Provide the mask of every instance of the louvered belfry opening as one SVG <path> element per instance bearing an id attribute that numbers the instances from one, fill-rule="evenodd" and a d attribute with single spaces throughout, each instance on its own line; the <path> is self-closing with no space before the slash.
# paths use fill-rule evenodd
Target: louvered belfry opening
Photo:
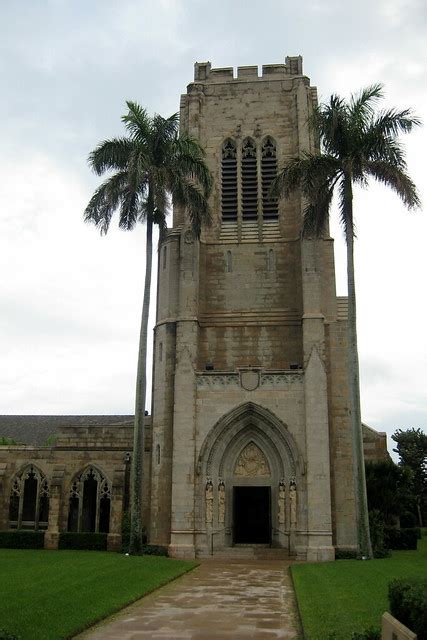
<path id="1" fill-rule="evenodd" d="M 258 213 L 258 189 L 257 166 L 257 155 L 256 146 L 254 140 L 248 138 L 243 141 L 242 150 L 241 175 L 242 177 L 242 220 L 256 220 Z"/>
<path id="2" fill-rule="evenodd" d="M 273 199 L 269 197 L 269 192 L 272 182 L 276 176 L 277 172 L 277 164 L 276 145 L 274 141 L 271 137 L 267 137 L 262 144 L 261 163 L 262 186 L 263 220 L 277 220 L 278 216 L 278 204 L 277 199 Z"/>
<path id="3" fill-rule="evenodd" d="M 229 222 L 237 221 L 238 202 L 237 179 L 237 154 L 236 143 L 231 139 L 226 139 L 222 148 L 222 163 L 221 168 L 222 190 L 222 198 L 221 202 L 222 214 L 222 221 Z"/>

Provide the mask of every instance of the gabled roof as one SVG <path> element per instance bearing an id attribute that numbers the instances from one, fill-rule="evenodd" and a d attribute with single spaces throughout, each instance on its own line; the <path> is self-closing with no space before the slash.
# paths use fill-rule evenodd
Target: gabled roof
<path id="1" fill-rule="evenodd" d="M 43 446 L 49 437 L 57 434 L 61 428 L 80 426 L 119 426 L 133 422 L 134 415 L 71 415 L 67 416 L 61 415 L 0 415 L 0 437 L 6 437 L 11 438 L 20 444 L 24 444 L 38 446 Z"/>

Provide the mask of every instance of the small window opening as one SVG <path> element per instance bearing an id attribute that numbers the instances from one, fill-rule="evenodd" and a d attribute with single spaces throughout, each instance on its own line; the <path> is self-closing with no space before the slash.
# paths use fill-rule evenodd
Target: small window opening
<path id="1" fill-rule="evenodd" d="M 232 255 L 231 251 L 227 251 L 227 272 L 232 272 L 233 268 L 232 259 Z"/>
<path id="2" fill-rule="evenodd" d="M 167 261 L 167 249 L 166 245 L 163 249 L 163 269 L 166 269 Z"/>
<path id="3" fill-rule="evenodd" d="M 160 444 L 157 444 L 156 447 L 156 460 L 157 464 L 160 464 L 161 454 Z"/>
<path id="4" fill-rule="evenodd" d="M 272 271 L 274 268 L 274 253 L 273 249 L 270 249 L 268 252 L 267 263 L 267 267 L 268 271 Z"/>
<path id="5" fill-rule="evenodd" d="M 162 362 L 163 358 L 163 344 L 161 341 L 159 344 L 159 361 Z"/>

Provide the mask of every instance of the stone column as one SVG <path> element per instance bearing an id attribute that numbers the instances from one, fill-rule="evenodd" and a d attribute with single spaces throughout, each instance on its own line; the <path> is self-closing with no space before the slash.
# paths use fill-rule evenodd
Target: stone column
<path id="1" fill-rule="evenodd" d="M 177 557 L 186 557 L 193 558 L 195 554 L 194 540 L 195 530 L 194 498 L 195 486 L 195 459 L 196 387 L 195 374 L 198 340 L 198 308 L 199 242 L 195 240 L 191 231 L 187 229 L 181 234 L 179 288 L 179 316 L 176 333 L 176 363 L 175 374 L 172 473 L 172 505 L 170 554 Z"/>
<path id="2" fill-rule="evenodd" d="M 64 470 L 62 469 L 54 469 L 51 480 L 49 491 L 49 510 L 48 527 L 45 533 L 44 542 L 44 548 L 52 550 L 58 549 L 59 542 L 61 515 L 61 507 L 66 508 L 67 504 L 62 505 L 63 491 L 63 484 Z M 64 496 L 64 503 L 66 503 L 66 496 Z"/>
<path id="3" fill-rule="evenodd" d="M 8 497 L 6 493 L 6 478 L 7 462 L 0 462 L 0 530 L 8 529 Z"/>
<path id="4" fill-rule="evenodd" d="M 121 532 L 122 528 L 123 504 L 124 476 L 124 468 L 117 468 L 114 473 L 111 491 L 110 520 L 109 532 L 107 538 L 107 551 L 121 551 L 122 536 Z"/>

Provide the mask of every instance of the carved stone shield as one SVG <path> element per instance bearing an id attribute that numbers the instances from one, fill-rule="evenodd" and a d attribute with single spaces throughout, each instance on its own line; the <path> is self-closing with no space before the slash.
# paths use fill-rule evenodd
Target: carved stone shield
<path id="1" fill-rule="evenodd" d="M 252 391 L 259 387 L 260 377 L 259 372 L 255 371 L 241 371 L 240 376 L 241 385 L 245 390 Z"/>

